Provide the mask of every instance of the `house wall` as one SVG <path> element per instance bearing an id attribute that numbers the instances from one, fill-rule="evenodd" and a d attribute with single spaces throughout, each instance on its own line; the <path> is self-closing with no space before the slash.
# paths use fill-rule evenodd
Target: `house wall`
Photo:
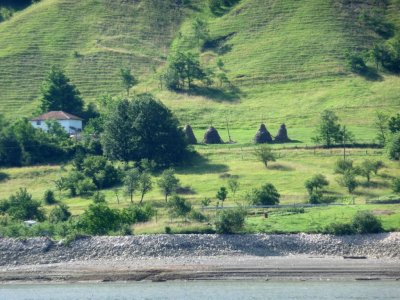
<path id="1" fill-rule="evenodd" d="M 57 120 L 58 123 L 63 127 L 66 132 L 70 134 L 74 134 L 76 131 L 73 129 L 71 128 L 75 128 L 77 130 L 82 130 L 82 121 L 80 120 Z M 48 128 L 45 121 L 30 121 L 30 122 L 34 128 L 38 128 L 43 130 L 47 132 Z"/>

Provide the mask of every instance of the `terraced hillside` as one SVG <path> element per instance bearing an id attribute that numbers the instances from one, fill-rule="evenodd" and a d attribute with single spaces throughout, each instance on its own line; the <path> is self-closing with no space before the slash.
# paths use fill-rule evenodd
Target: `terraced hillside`
<path id="1" fill-rule="evenodd" d="M 0 111 L 10 116 L 17 114 L 29 115 L 34 107 L 41 81 L 52 63 L 64 66 L 68 74 L 81 91 L 86 101 L 92 101 L 104 94 L 117 94 L 122 92 L 117 71 L 122 67 L 130 67 L 141 81 L 138 91 L 151 91 L 173 108 L 183 122 L 190 122 L 199 131 L 211 123 L 217 126 L 225 126 L 225 120 L 228 116 L 238 141 L 249 141 L 257 123 L 264 119 L 275 131 L 280 123 L 284 122 L 307 142 L 320 111 L 325 108 L 335 109 L 340 116 L 362 139 L 371 135 L 367 129 L 372 127 L 374 114 L 378 110 L 393 112 L 400 109 L 400 79 L 384 72 L 379 80 L 371 81 L 349 73 L 346 68 L 345 53 L 350 50 L 367 48 L 383 38 L 359 22 L 361 11 L 379 8 L 379 1 L 308 0 L 300 1 L 243 0 L 223 16 L 215 16 L 209 11 L 206 0 L 180 2 L 147 0 L 135 1 L 87 0 L 43 0 L 0 25 Z M 159 89 L 158 80 L 171 49 L 181 48 L 199 52 L 190 40 L 193 35 L 192 24 L 196 16 L 208 21 L 211 39 L 219 42 L 201 51 L 202 62 L 213 68 L 217 59 L 223 59 L 228 78 L 241 90 L 234 96 L 221 93 L 178 94 Z M 390 0 L 385 12 L 386 19 L 399 26 L 400 0 Z"/>
<path id="2" fill-rule="evenodd" d="M 185 12 L 183 7 L 160 3 L 150 9 L 148 7 L 153 1 L 112 1 L 46 0 L 31 6 L 8 21 L 0 24 L 0 82 L 1 98 L 0 111 L 4 113 L 29 113 L 29 105 L 37 98 L 41 82 L 52 64 L 62 65 L 87 100 L 92 100 L 105 93 L 115 94 L 121 91 L 120 83 L 118 79 L 118 70 L 122 67 L 129 67 L 142 78 L 165 61 L 169 44 Z M 163 31 L 156 27 L 162 25 Z"/>

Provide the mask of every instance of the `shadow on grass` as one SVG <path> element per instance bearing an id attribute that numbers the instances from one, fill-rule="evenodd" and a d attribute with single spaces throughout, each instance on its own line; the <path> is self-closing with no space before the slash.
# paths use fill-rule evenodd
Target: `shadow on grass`
<path id="1" fill-rule="evenodd" d="M 366 188 L 389 188 L 391 186 L 390 183 L 386 182 L 382 182 L 370 181 L 371 182 L 363 181 L 365 182 L 360 182 L 360 186 Z"/>
<path id="2" fill-rule="evenodd" d="M 9 174 L 8 174 L 4 172 L 0 172 L 0 183 L 3 182 L 4 182 L 10 179 L 10 178 Z"/>
<path id="3" fill-rule="evenodd" d="M 388 179 L 392 180 L 396 178 L 396 177 L 386 173 L 380 173 L 382 174 L 378 174 L 378 176 L 384 179 Z"/>
<path id="4" fill-rule="evenodd" d="M 357 190 L 353 192 L 353 195 L 357 196 L 361 196 L 371 198 L 373 198 L 377 196 L 373 193 L 368 191 L 366 191 Z"/>
<path id="5" fill-rule="evenodd" d="M 220 88 L 208 87 L 199 87 L 198 88 L 197 86 L 188 91 L 181 91 L 181 93 L 186 93 L 190 95 L 199 96 L 200 96 L 219 102 L 234 102 L 240 100 L 240 97 L 244 95 L 243 94 L 238 87 L 232 86 L 229 88 L 224 89 Z"/>
<path id="6" fill-rule="evenodd" d="M 209 162 L 209 160 L 199 155 L 196 155 L 191 159 L 189 163 L 184 166 L 180 167 L 177 169 L 177 173 L 182 175 L 195 174 L 211 174 L 224 173 L 228 171 L 229 171 L 229 167 L 227 165 L 223 164 L 214 164 Z"/>
<path id="7" fill-rule="evenodd" d="M 268 166 L 269 171 L 270 170 L 287 171 L 295 171 L 295 168 L 294 168 L 290 166 L 285 165 L 277 163 L 273 164 L 272 164 Z"/>
<path id="8" fill-rule="evenodd" d="M 376 70 L 376 69 L 369 67 L 366 68 L 366 69 L 361 72 L 356 73 L 358 74 L 365 79 L 369 81 L 382 81 L 383 79 L 383 78 Z"/>
<path id="9" fill-rule="evenodd" d="M 218 37 L 214 39 L 206 41 L 203 46 L 202 48 L 202 52 L 207 51 L 212 51 L 220 55 L 226 54 L 232 50 L 232 45 L 226 43 L 237 33 L 235 32 L 230 33 L 230 34 Z"/>
<path id="10" fill-rule="evenodd" d="M 290 141 L 282 142 L 274 141 L 270 144 L 282 145 L 289 144 L 299 144 L 303 143 L 303 141 L 297 140 L 288 140 Z"/>

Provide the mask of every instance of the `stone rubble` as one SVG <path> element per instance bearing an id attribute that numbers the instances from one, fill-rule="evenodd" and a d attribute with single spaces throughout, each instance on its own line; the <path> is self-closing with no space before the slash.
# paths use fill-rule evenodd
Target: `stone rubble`
<path id="1" fill-rule="evenodd" d="M 168 258 L 216 256 L 277 256 L 300 255 L 327 256 L 365 256 L 371 258 L 389 258 L 400 259 L 400 232 L 365 235 L 337 236 L 314 234 L 271 235 L 265 234 L 229 235 L 200 235 L 196 234 L 184 235 L 146 235 L 115 237 L 87 237 L 78 239 L 67 244 L 42 237 L 38 238 L 18 239 L 0 238 L 0 265 L 4 266 L 11 265 L 21 265 L 59 263 L 75 261 L 106 260 L 137 260 L 149 258 Z"/>

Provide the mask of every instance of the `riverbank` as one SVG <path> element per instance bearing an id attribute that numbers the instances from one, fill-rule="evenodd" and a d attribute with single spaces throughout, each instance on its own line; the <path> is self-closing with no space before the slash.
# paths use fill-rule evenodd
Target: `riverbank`
<path id="1" fill-rule="evenodd" d="M 232 256 L 161 258 L 144 258 L 133 261 L 122 261 L 98 260 L 38 265 L 25 265 L 4 267 L 0 268 L 0 282 L 4 283 L 53 282 L 104 282 L 141 281 L 145 280 L 158 282 L 172 280 L 226 280 L 237 279 L 288 280 L 300 281 L 309 280 L 338 280 L 342 281 L 357 280 L 400 280 L 400 260 L 386 259 L 346 259 L 339 257 L 320 257 L 306 256 L 262 257 L 237 255 Z"/>
<path id="2" fill-rule="evenodd" d="M 387 234 L 340 236 L 299 234 L 291 235 L 158 235 L 115 237 L 91 237 L 79 239 L 67 245 L 44 238 L 37 238 L 21 240 L 11 239 L 0 239 L 0 282 L 52 281 L 129 281 L 148 280 L 159 281 L 181 279 L 191 280 L 208 279 L 256 278 L 269 279 L 358 279 L 362 280 L 383 279 L 400 279 L 400 233 L 388 233 Z"/>

